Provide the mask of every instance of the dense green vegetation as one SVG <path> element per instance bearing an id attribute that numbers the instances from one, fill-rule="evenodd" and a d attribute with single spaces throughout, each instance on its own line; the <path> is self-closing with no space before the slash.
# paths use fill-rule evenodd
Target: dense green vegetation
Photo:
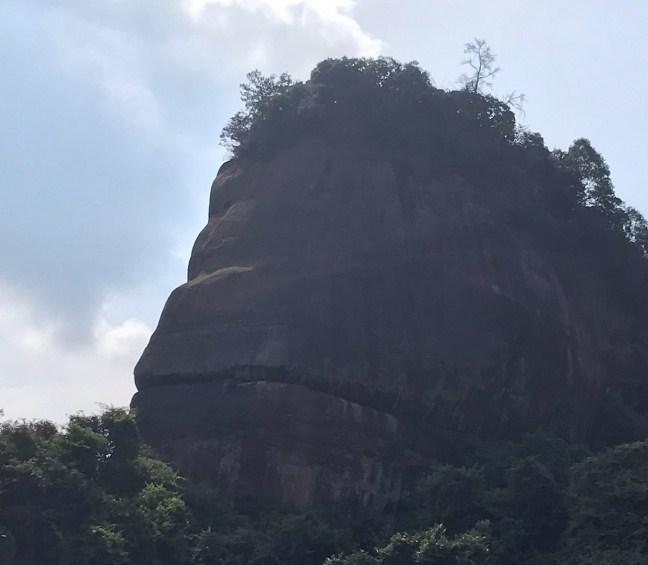
<path id="1" fill-rule="evenodd" d="M 390 58 L 368 59 L 341 58 L 325 60 L 318 64 L 306 82 L 295 81 L 288 75 L 264 76 L 256 70 L 248 74 L 248 82 L 240 86 L 244 109 L 233 116 L 221 134 L 221 140 L 237 158 L 264 158 L 313 134 L 340 142 L 359 143 L 382 154 L 401 170 L 413 162 L 424 163 L 432 174 L 457 172 L 486 186 L 513 187 L 523 193 L 511 198 L 511 206 L 522 197 L 530 198 L 525 211 L 534 205 L 537 213 L 547 213 L 556 218 L 572 217 L 580 228 L 609 231 L 636 245 L 644 254 L 648 252 L 648 224 L 638 211 L 625 205 L 615 194 L 608 165 L 587 139 L 577 139 L 567 151 L 549 151 L 540 135 L 517 125 L 514 112 L 508 103 L 467 85 L 461 90 L 447 91 L 433 87 L 429 74 L 413 62 L 402 64 Z M 523 189 L 540 184 L 540 196 Z"/>
<path id="2" fill-rule="evenodd" d="M 648 442 L 622 445 L 597 454 L 541 434 L 526 437 L 522 442 L 484 446 L 470 457 L 470 465 L 456 467 L 442 462 L 416 472 L 400 506 L 388 517 L 360 520 L 334 514 L 293 514 L 257 507 L 235 508 L 207 488 L 187 482 L 163 462 L 157 460 L 139 440 L 133 416 L 125 410 L 109 409 L 99 416 L 73 416 L 63 430 L 48 422 L 12 422 L 0 427 L 0 563 L 73 565 L 130 564 L 226 564 L 287 565 L 415 564 L 507 564 L 522 563 L 627 564 L 648 562 L 648 527 L 645 518 L 648 507 Z"/>
<path id="3" fill-rule="evenodd" d="M 120 409 L 111 409 L 98 416 L 73 416 L 62 431 L 45 421 L 4 423 L 0 429 L 0 563 L 80 565 L 227 563 L 234 564 L 261 563 L 319 563 L 338 548 L 350 546 L 349 533 L 329 525 L 316 516 L 279 514 L 271 511 L 237 512 L 209 491 L 184 481 L 167 465 L 152 457 L 147 447 L 141 444 L 132 414 Z"/>

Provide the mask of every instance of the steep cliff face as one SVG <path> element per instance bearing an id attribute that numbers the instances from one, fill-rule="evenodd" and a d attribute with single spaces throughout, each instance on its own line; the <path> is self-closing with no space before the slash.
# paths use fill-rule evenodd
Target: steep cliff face
<path id="1" fill-rule="evenodd" d="M 189 266 L 188 282 L 171 293 L 155 332 L 134 372 L 139 390 L 134 401 L 142 436 L 192 476 L 212 483 L 233 496 L 266 496 L 300 508 L 320 502 L 387 508 L 398 496 L 402 470 L 408 463 L 448 450 L 443 438 L 508 437 L 542 425 L 570 438 L 588 441 L 596 438 L 631 439 L 646 430 L 642 407 L 648 363 L 645 324 L 624 307 L 602 297 L 596 269 L 569 276 L 569 257 L 561 252 L 560 230 L 550 245 L 534 225 L 532 206 L 520 212 L 540 189 L 521 177 L 516 197 L 487 181 L 391 159 L 350 139 L 331 140 L 314 135 L 264 160 L 239 158 L 223 165 L 212 187 L 209 220 L 196 241 Z"/>

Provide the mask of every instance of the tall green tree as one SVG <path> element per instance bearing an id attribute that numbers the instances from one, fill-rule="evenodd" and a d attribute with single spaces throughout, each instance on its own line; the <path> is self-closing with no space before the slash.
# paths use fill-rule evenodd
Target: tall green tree
<path id="1" fill-rule="evenodd" d="M 625 208 L 626 218 L 624 229 L 627 238 L 638 246 L 644 255 L 648 256 L 648 223 L 644 216 L 636 209 L 629 206 Z"/>
<path id="2" fill-rule="evenodd" d="M 616 196 L 610 174 L 610 169 L 604 158 L 592 145 L 588 139 L 581 138 L 574 141 L 567 152 L 561 154 L 561 159 L 566 166 L 576 173 L 581 184 L 582 190 L 579 196 L 584 206 L 596 206 L 606 214 L 611 220 L 618 219 L 620 207 L 623 202 Z"/>
<path id="3" fill-rule="evenodd" d="M 246 74 L 247 82 L 240 84 L 241 100 L 244 105 L 244 109 L 236 113 L 229 121 L 221 133 L 221 142 L 227 147 L 231 149 L 244 145 L 249 142 L 254 126 L 270 120 L 285 109 L 279 102 L 282 96 L 286 95 L 295 84 L 291 77 L 286 72 L 278 76 L 273 75 L 265 76 L 257 69 Z"/>

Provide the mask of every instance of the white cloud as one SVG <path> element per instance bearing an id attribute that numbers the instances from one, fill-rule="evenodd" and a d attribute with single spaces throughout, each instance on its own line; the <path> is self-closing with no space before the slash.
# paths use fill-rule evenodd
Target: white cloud
<path id="1" fill-rule="evenodd" d="M 299 52 L 302 57 L 307 56 L 309 43 L 320 41 L 326 47 L 332 49 L 342 46 L 349 50 L 348 55 L 363 56 L 377 56 L 384 46 L 381 41 L 370 36 L 353 17 L 354 2 L 350 0 L 185 0 L 184 5 L 191 17 L 197 22 L 209 17 L 216 28 L 223 30 L 230 25 L 236 30 L 236 18 L 231 17 L 230 12 L 235 13 L 236 9 L 261 18 L 268 24 L 288 27 L 287 33 L 299 33 L 300 28 L 311 31 L 310 38 L 304 37 L 303 49 Z M 245 43 L 245 29 L 238 29 L 243 32 L 239 39 Z M 275 47 L 271 43 L 268 48 Z"/>
<path id="2" fill-rule="evenodd" d="M 189 248 L 184 233 L 197 234 L 201 227 L 207 193 L 223 152 L 218 146 L 218 132 L 237 107 L 238 84 L 249 69 L 305 75 L 317 61 L 329 56 L 377 54 L 382 44 L 365 32 L 353 17 L 355 3 L 348 0 L 218 0 L 125 3 L 106 0 L 90 3 L 80 0 L 52 4 L 43 0 L 9 0 L 0 6 L 0 48 L 8 54 L 0 87 L 9 96 L 2 118 L 4 128 L 13 133 L 0 140 L 0 197 L 6 207 L 6 223 L 0 227 L 0 257 L 3 277 L 40 300 L 39 308 L 57 312 L 59 324 L 77 325 L 69 335 L 92 331 L 90 325 L 106 293 L 135 284 L 147 285 L 174 261 L 172 251 L 180 245 Z M 176 271 L 180 283 L 183 266 Z M 47 281 L 38 275 L 47 272 Z"/>
<path id="3" fill-rule="evenodd" d="M 102 404 L 127 406 L 134 391 L 132 369 L 151 334 L 151 330 L 142 320 L 128 319 L 116 324 L 111 323 L 103 316 L 96 320 L 92 340 L 74 348 L 58 338 L 57 323 L 38 313 L 30 303 L 3 282 L 0 286 L 0 351 L 0 406 L 6 418 L 47 418 L 62 424 L 68 415 L 79 411 L 96 412 Z"/>
<path id="4" fill-rule="evenodd" d="M 48 44 L 53 65 L 61 71 L 70 83 L 79 83 L 103 96 L 115 113 L 131 127 L 137 128 L 146 138 L 148 144 L 163 144 L 170 145 L 180 140 L 168 129 L 159 97 L 152 88 L 150 61 L 146 51 L 151 47 L 140 37 L 116 26 L 106 25 L 73 11 L 51 10 L 44 14 L 40 23 L 43 41 Z"/>
<path id="5" fill-rule="evenodd" d="M 57 324 L 51 320 L 38 320 L 29 304 L 20 299 L 16 293 L 5 284 L 0 283 L 0 311 L 2 315 L 0 319 L 0 342 L 22 354 L 37 354 L 46 350 L 50 345 L 56 330 Z"/>
<path id="6" fill-rule="evenodd" d="M 173 139 L 179 132 L 168 126 L 174 107 L 191 88 L 205 86 L 199 82 L 176 84 L 170 88 L 181 97 L 169 99 L 169 83 L 182 78 L 190 80 L 200 73 L 200 78 L 214 84 L 224 79 L 224 88 L 236 88 L 236 83 L 229 83 L 229 76 L 237 76 L 255 66 L 271 72 L 306 72 L 321 59 L 331 56 L 378 56 L 383 48 L 382 42 L 368 34 L 353 17 L 355 2 L 348 0 L 178 0 L 170 2 L 161 10 L 158 2 L 146 0 L 130 11 L 121 3 L 101 2 L 93 6 L 75 0 L 37 13 L 32 24 L 40 30 L 40 41 L 46 43 L 63 71 L 99 89 L 128 122 L 147 131 L 151 139 Z"/>
<path id="7" fill-rule="evenodd" d="M 0 49 L 6 54 L 0 84 L 3 94 L 2 128 L 11 133 L 0 140 L 0 198 L 5 210 L 0 232 L 0 350 L 0 406 L 9 417 L 46 417 L 62 421 L 67 413 L 95 410 L 95 403 L 127 404 L 134 390 L 132 371 L 169 290 L 183 280 L 188 251 L 204 220 L 210 181 L 216 172 L 223 151 L 217 147 L 219 130 L 237 107 L 238 83 L 251 68 L 274 73 L 287 71 L 301 78 L 322 58 L 338 56 L 378 55 L 383 44 L 364 30 L 354 18 L 355 1 L 343 0 L 183 0 L 127 2 L 72 0 L 6 0 L 0 4 Z M 111 300 L 117 307 L 104 307 Z"/>
<path id="8" fill-rule="evenodd" d="M 140 320 L 133 318 L 128 319 L 117 325 L 112 325 L 104 318 L 100 318 L 95 325 L 95 350 L 104 358 L 110 360 L 116 360 L 131 359 L 139 355 L 151 334 L 151 330 L 145 323 Z"/>

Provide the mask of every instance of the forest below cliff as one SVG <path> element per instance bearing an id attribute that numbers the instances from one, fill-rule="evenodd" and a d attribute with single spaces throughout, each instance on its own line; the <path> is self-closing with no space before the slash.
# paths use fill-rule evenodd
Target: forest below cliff
<path id="1" fill-rule="evenodd" d="M 0 564 L 137 565 L 312 565 L 505 564 L 638 564 L 646 562 L 648 491 L 648 442 L 620 445 L 597 453 L 539 432 L 515 442 L 482 445 L 461 464 L 438 463 L 420 472 L 403 501 L 383 515 L 351 518 L 343 511 L 299 513 L 264 507 L 252 501 L 228 502 L 210 489 L 185 480 L 140 442 L 133 413 L 112 408 L 97 416 L 73 416 L 62 430 L 47 421 L 4 423 L 0 429 Z"/>

